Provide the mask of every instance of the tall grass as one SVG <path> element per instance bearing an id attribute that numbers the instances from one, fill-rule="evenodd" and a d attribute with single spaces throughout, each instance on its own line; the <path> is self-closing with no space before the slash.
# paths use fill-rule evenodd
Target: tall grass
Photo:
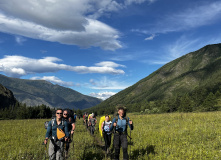
<path id="1" fill-rule="evenodd" d="M 145 115 L 130 115 L 130 117 L 134 122 L 135 129 L 132 133 L 133 140 L 133 144 L 131 147 L 131 151 L 130 153 L 131 159 L 160 159 L 165 160 L 178 159 L 182 160 L 187 159 L 221 159 L 221 143 L 220 139 L 221 135 L 221 112 L 211 112 L 209 113 L 179 113 L 167 114 Z"/>
<path id="2" fill-rule="evenodd" d="M 128 148 L 130 159 L 144 160 L 149 159 L 164 160 L 204 159 L 221 159 L 221 112 L 211 112 L 207 113 L 180 113 L 166 114 L 140 115 L 130 114 L 128 115 L 134 124 L 134 129 L 131 133 L 132 141 L 128 140 L 129 143 Z M 48 156 L 45 152 L 45 147 L 42 143 L 44 139 L 46 131 L 44 128 L 44 122 L 47 120 L 4 120 L 0 122 L 0 131 L 1 135 L 0 142 L 0 160 L 17 159 L 21 160 L 26 159 L 45 159 L 45 155 Z M 98 160 L 105 159 L 101 144 L 96 143 L 101 139 L 97 129 L 94 137 L 89 134 L 82 122 L 82 119 L 76 123 L 76 130 L 74 134 L 74 141 L 71 145 L 69 155 L 69 159 L 74 160 Z M 130 131 L 128 128 L 128 133 L 130 136 Z M 122 150 L 120 156 L 122 159 Z"/>

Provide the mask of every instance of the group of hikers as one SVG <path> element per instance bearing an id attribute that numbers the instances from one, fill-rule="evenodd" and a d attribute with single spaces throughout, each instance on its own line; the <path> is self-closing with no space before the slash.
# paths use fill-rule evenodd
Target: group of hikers
<path id="1" fill-rule="evenodd" d="M 63 159 L 63 153 L 65 153 L 65 155 L 64 156 L 67 157 L 70 144 L 73 138 L 73 134 L 75 130 L 75 124 L 76 116 L 69 112 L 72 111 L 67 109 L 67 110 L 58 109 L 57 108 L 55 117 L 50 121 L 45 122 L 45 127 L 46 125 L 47 131 L 45 137 L 44 144 L 46 145 L 49 139 L 50 139 L 49 147 L 48 151 L 49 157 L 50 160 L 61 160 Z M 65 148 L 64 146 L 65 144 Z"/>
<path id="2" fill-rule="evenodd" d="M 49 121 L 45 138 L 44 142 L 45 146 L 50 138 L 49 149 L 48 151 L 50 160 L 62 160 L 64 156 L 63 157 L 63 152 L 66 153 L 65 156 L 67 155 L 70 142 L 71 144 L 71 138 L 73 135 L 75 128 L 75 120 L 69 115 L 67 110 L 57 109 L 56 112 L 56 118 Z M 128 151 L 128 142 L 127 138 L 128 136 L 127 129 L 128 125 L 132 131 L 133 129 L 133 123 L 126 115 L 126 108 L 123 106 L 117 106 L 117 114 L 111 121 L 111 117 L 109 115 L 105 115 L 105 117 L 100 127 L 105 143 L 105 150 L 107 155 L 110 151 L 112 133 L 114 136 L 113 140 L 114 152 L 114 159 L 119 160 L 120 151 L 120 147 L 122 147 L 123 153 L 123 160 L 129 160 Z M 89 128 L 91 134 L 93 135 L 95 130 L 95 126 L 97 122 L 94 113 L 90 114 L 86 113 L 83 116 L 83 121 L 88 129 Z M 63 145 L 66 144 L 66 147 Z"/>

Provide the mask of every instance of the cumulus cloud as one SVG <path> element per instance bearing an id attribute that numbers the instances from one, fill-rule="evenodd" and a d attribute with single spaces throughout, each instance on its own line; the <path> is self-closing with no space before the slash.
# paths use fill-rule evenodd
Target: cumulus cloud
<path id="1" fill-rule="evenodd" d="M 0 71 L 12 77 L 20 77 L 25 75 L 37 73 L 41 73 L 56 72 L 60 70 L 64 70 L 71 71 L 79 73 L 90 73 L 111 74 L 122 74 L 126 73 L 124 71 L 120 69 L 116 69 L 117 67 L 121 67 L 121 65 L 116 63 L 107 61 L 98 63 L 93 66 L 88 67 L 86 66 L 72 66 L 64 64 L 56 63 L 61 61 L 63 61 L 62 60 L 55 57 L 45 57 L 41 59 L 35 59 L 21 56 L 13 55 L 11 56 L 7 55 L 3 57 L 5 58 L 0 59 Z M 108 64 L 109 63 L 113 65 L 111 66 L 106 64 Z"/>
<path id="2" fill-rule="evenodd" d="M 63 1 L 59 0 L 33 0 L 29 1 L 25 0 L 1 0 L 0 9 L 0 31 L 21 36 L 53 42 L 58 42 L 64 44 L 72 45 L 76 45 L 82 47 L 92 47 L 90 46 L 100 47 L 106 50 L 115 50 L 122 47 L 122 46 L 119 40 L 120 36 L 120 32 L 108 25 L 97 20 L 99 18 L 108 14 L 124 9 L 129 5 L 136 4 L 140 4 L 146 2 L 152 3 L 156 0 L 125 0 L 121 1 L 113 0 L 107 0 L 103 1 L 99 0 L 67 0 Z"/>
<path id="3" fill-rule="evenodd" d="M 106 50 L 114 50 L 122 47 L 119 40 L 120 34 L 117 30 L 95 19 L 89 18 L 90 13 L 95 13 L 99 7 L 103 8 L 102 4 L 100 7 L 101 1 L 94 1 L 97 5 L 89 0 L 84 0 L 80 1 L 72 0 L 65 1 L 39 0 L 28 1 L 24 0 L 19 1 L 15 0 L 7 1 L 9 0 L 2 0 L 0 7 L 0 31 L 8 33 L 22 36 L 37 39 L 71 45 L 77 45 L 81 47 L 92 47 L 90 46 L 100 47 Z"/>
<path id="4" fill-rule="evenodd" d="M 116 92 L 110 92 L 104 91 L 106 92 L 101 92 L 97 93 L 93 92 L 89 94 L 90 96 L 95 97 L 100 99 L 105 100 L 110 97 L 116 94 Z"/>
<path id="5" fill-rule="evenodd" d="M 89 88 L 94 89 L 110 89 L 115 90 L 124 89 L 130 86 L 123 84 L 123 82 L 119 82 L 114 80 L 109 79 L 105 76 L 103 77 L 102 78 L 98 80 L 92 79 L 90 80 L 90 84 L 93 85 Z"/>
<path id="6" fill-rule="evenodd" d="M 67 82 L 63 81 L 57 77 L 53 76 L 44 76 L 42 77 L 33 77 L 29 79 L 34 80 L 44 80 L 49 81 L 56 84 L 63 86 L 65 86 L 69 87 L 74 86 L 74 83 L 72 82 Z"/>

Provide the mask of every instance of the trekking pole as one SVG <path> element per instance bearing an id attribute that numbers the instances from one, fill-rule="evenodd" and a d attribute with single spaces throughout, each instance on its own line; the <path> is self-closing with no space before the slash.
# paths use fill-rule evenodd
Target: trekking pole
<path id="1" fill-rule="evenodd" d="M 46 156 L 47 150 L 47 144 L 44 144 L 44 142 L 41 144 L 45 146 L 45 160 L 46 160 L 47 154 Z"/>
<path id="2" fill-rule="evenodd" d="M 130 130 L 130 151 L 129 158 L 130 160 L 131 152 L 131 144 L 132 146 L 131 142 L 131 138 L 132 140 L 131 135 L 131 128 Z"/>
<path id="3" fill-rule="evenodd" d="M 64 160 L 66 160 L 67 151 L 66 150 L 66 142 L 65 140 L 64 147 Z"/>

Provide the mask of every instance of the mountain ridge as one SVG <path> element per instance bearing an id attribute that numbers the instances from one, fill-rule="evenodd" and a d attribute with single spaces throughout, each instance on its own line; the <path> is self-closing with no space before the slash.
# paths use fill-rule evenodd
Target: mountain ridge
<path id="1" fill-rule="evenodd" d="M 182 96 L 187 93 L 191 93 L 195 88 L 200 87 L 212 88 L 214 84 L 215 85 L 221 83 L 221 44 L 215 44 L 211 45 L 208 45 L 194 52 L 191 52 L 176 59 L 166 64 L 152 73 L 146 77 L 142 79 L 133 85 L 123 90 L 99 104 L 93 109 L 98 109 L 105 108 L 106 110 L 113 111 L 113 107 L 119 104 L 123 104 L 130 107 L 135 107 L 139 108 L 139 106 L 147 104 L 151 101 L 162 100 L 177 96 Z M 110 106 L 112 109 L 108 109 Z"/>
<path id="2" fill-rule="evenodd" d="M 48 106 L 53 107 L 82 109 L 88 108 L 96 105 L 101 102 L 101 100 L 96 98 L 84 95 L 72 89 L 53 84 L 47 81 L 41 80 L 30 80 L 15 78 L 8 77 L 0 74 L 0 83 L 11 90 L 14 94 L 17 100 L 22 103 L 26 103 L 29 106 L 35 106 L 39 105 L 44 104 Z"/>

